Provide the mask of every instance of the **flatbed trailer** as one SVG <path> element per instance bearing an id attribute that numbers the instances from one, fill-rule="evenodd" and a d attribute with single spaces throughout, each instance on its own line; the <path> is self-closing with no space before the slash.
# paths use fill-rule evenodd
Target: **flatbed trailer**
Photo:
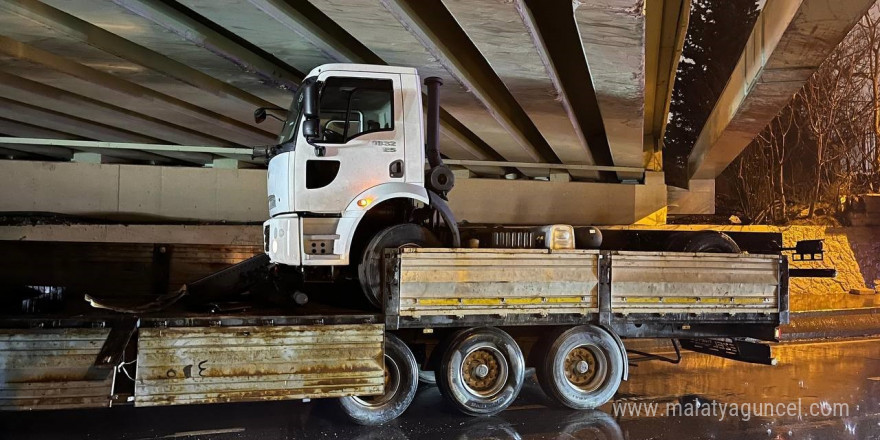
<path id="1" fill-rule="evenodd" d="M 448 402 L 466 415 L 493 415 L 505 409 L 519 394 L 527 367 L 533 367 L 546 394 L 561 405 L 577 409 L 596 408 L 611 399 L 634 361 L 664 358 L 626 349 L 626 338 L 670 338 L 691 349 L 745 361 L 772 364 L 770 349 L 758 341 L 778 340 L 778 326 L 789 322 L 788 277 L 824 275 L 819 270 L 789 269 L 784 250 L 802 256 L 821 255 L 821 242 L 801 242 L 793 249 L 782 248 L 781 234 L 618 230 L 558 224 L 527 227 L 458 223 L 447 201 L 456 177 L 440 156 L 440 78 L 425 78 L 426 114 L 422 115 L 422 89 L 416 68 L 357 64 L 329 64 L 313 68 L 298 88 L 277 144 L 254 148 L 254 156 L 268 159 L 267 196 L 270 218 L 262 225 L 264 253 L 196 282 L 179 293 L 160 294 L 151 304 L 124 309 L 0 315 L 0 408 L 21 409 L 109 406 L 121 403 L 145 406 L 282 399 L 338 398 L 342 410 L 358 423 L 379 424 L 399 416 L 412 401 L 419 380 L 435 381 Z M 300 306 L 230 312 L 224 307 L 197 313 L 182 307 L 184 295 L 204 299 L 224 290 L 249 289 L 256 279 L 272 282 L 273 290 Z M 343 285 L 373 307 L 363 310 L 303 304 Z M 167 249 L 158 245 L 153 255 L 170 267 Z M 167 273 L 154 279 L 158 291 L 167 287 Z M 266 119 L 267 109 L 256 109 L 255 123 Z M 602 209 L 582 199 L 583 209 Z"/>
<path id="2" fill-rule="evenodd" d="M 751 362 L 772 363 L 769 348 L 755 342 L 777 340 L 779 325 L 788 323 L 788 258 L 779 254 L 735 254 L 599 250 L 403 248 L 385 250 L 382 279 L 384 311 L 373 313 L 312 303 L 294 309 L 252 310 L 236 313 L 196 313 L 172 309 L 135 315 L 100 311 L 91 314 L 10 316 L 0 318 L 0 375 L 0 409 L 78 408 L 130 404 L 146 406 L 289 399 L 338 398 L 342 409 L 358 423 L 383 423 L 401 414 L 413 398 L 419 379 L 436 381 L 447 401 L 467 415 L 490 415 L 503 410 L 518 396 L 527 367 L 534 367 L 544 391 L 560 404 L 574 408 L 594 408 L 608 401 L 628 374 L 629 362 L 644 356 L 627 357 L 627 338 L 665 338 L 686 340 L 690 348 Z"/>

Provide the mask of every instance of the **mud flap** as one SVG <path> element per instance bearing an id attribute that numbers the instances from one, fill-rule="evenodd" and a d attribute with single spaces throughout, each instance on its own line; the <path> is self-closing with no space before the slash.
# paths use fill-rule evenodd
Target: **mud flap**
<path id="1" fill-rule="evenodd" d="M 457 222 L 453 213 L 445 200 L 438 194 L 432 191 L 427 191 L 429 198 L 430 205 L 436 209 L 440 214 L 450 231 L 452 239 L 452 247 L 457 248 L 461 247 L 461 240 Z"/>

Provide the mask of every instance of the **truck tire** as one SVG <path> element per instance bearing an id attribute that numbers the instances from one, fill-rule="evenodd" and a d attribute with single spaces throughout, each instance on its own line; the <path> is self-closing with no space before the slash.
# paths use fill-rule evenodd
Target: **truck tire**
<path id="1" fill-rule="evenodd" d="M 714 253 L 741 253 L 741 250 L 737 243 L 728 235 L 722 232 L 714 231 L 701 231 L 690 233 L 681 233 L 671 236 L 667 243 L 666 251 L 691 252 Z"/>
<path id="2" fill-rule="evenodd" d="M 591 325 L 582 325 L 557 332 L 537 366 L 538 381 L 545 393 L 559 404 L 574 409 L 594 409 L 609 401 L 615 394 L 622 380 L 626 358 L 613 336 L 602 328 Z"/>
<path id="3" fill-rule="evenodd" d="M 453 336 L 444 353 L 436 374 L 437 383 L 443 397 L 462 413 L 473 416 L 489 416 L 501 412 L 515 400 L 521 390 L 524 380 L 525 363 L 522 352 L 513 338 L 502 330 L 491 327 L 480 327 L 460 331 Z"/>
<path id="4" fill-rule="evenodd" d="M 421 226 L 413 224 L 398 224 L 379 231 L 371 240 L 366 247 L 358 269 L 358 276 L 363 291 L 370 303 L 375 307 L 381 309 L 383 302 L 381 295 L 381 281 L 382 259 L 384 251 L 388 248 L 435 247 L 440 245 L 439 240 L 427 229 Z"/>
<path id="5" fill-rule="evenodd" d="M 378 396 L 361 397 L 351 396 L 339 398 L 338 402 L 343 411 L 356 423 L 364 425 L 378 425 L 394 419 L 404 412 L 412 402 L 418 386 L 418 368 L 415 357 L 406 344 L 394 335 L 385 333 L 385 394 Z"/>

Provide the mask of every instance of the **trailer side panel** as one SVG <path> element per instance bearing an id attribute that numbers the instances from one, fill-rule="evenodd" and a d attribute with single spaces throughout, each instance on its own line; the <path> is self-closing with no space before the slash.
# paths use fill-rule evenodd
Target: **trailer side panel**
<path id="1" fill-rule="evenodd" d="M 361 324 L 357 325 L 330 325 L 157 328 L 140 328 L 135 398 L 135 406 L 140 406 L 332 397 L 381 394 L 384 386 L 384 326 L 380 324 Z"/>

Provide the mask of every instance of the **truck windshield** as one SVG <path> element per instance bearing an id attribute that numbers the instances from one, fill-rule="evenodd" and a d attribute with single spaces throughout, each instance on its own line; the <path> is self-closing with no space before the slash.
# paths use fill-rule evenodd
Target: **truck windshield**
<path id="1" fill-rule="evenodd" d="M 292 102 L 285 122 L 279 137 L 278 144 L 284 144 L 294 138 L 298 130 L 299 123 L 302 106 L 303 91 L 305 87 L 315 82 L 316 78 L 314 77 L 309 77 L 304 80 L 297 91 Z"/>

